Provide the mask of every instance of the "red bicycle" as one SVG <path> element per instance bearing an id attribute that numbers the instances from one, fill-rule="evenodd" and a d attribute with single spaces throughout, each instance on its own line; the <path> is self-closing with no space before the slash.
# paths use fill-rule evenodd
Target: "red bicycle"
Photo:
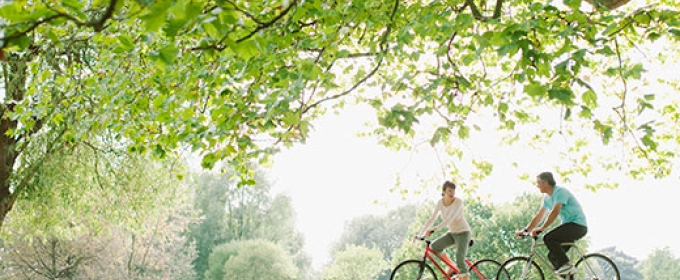
<path id="1" fill-rule="evenodd" d="M 422 259 L 413 259 L 400 262 L 393 270 L 390 277 L 391 280 L 438 280 L 437 275 L 443 275 L 442 279 L 451 280 L 458 279 L 459 269 L 456 265 L 448 261 L 444 260 L 430 248 L 431 241 L 417 235 L 415 239 L 422 241 L 426 244 L 424 254 Z M 468 267 L 469 279 L 495 279 L 501 264 L 495 260 L 489 259 L 485 259 L 479 260 L 473 263 L 466 258 L 465 262 Z M 449 268 L 454 271 L 454 275 L 447 275 L 445 268 L 438 263 L 441 261 Z M 431 264 L 438 269 L 439 274 L 436 274 Z M 470 247 L 474 243 L 471 240 Z"/>

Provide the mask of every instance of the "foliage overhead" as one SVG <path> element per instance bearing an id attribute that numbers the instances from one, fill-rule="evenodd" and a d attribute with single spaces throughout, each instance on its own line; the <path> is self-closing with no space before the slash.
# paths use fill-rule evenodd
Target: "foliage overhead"
<path id="1" fill-rule="evenodd" d="M 650 67 L 671 67 L 679 52 L 674 46 L 680 36 L 679 4 L 673 0 L 635 1 L 612 10 L 575 0 L 538 2 L 522 0 L 479 2 L 472 0 L 426 1 L 325 1 L 321 0 L 223 1 L 140 1 L 118 0 L 78 1 L 16 1 L 0 2 L 0 55 L 3 71 L 3 96 L 0 138 L 6 165 L 1 171 L 0 206 L 3 217 L 34 174 L 29 164 L 39 164 L 23 151 L 34 145 L 46 156 L 63 145 L 86 141 L 100 130 L 110 131 L 132 152 L 150 152 L 162 158 L 184 147 L 202 153 L 202 166 L 209 168 L 222 159 L 230 162 L 246 184 L 253 184 L 252 161 L 264 161 L 281 146 L 303 141 L 312 127 L 312 121 L 331 107 L 355 101 L 374 107 L 379 125 L 373 132 L 387 147 L 409 148 L 408 141 L 423 131 L 432 145 L 468 138 L 474 131 L 486 129 L 507 131 L 506 142 L 531 141 L 565 136 L 576 167 L 566 172 L 590 173 L 594 157 L 583 149 L 583 143 L 598 137 L 604 145 L 620 144 L 625 157 L 601 157 L 603 169 L 622 169 L 637 179 L 647 174 L 667 177 L 677 156 L 678 134 L 677 77 L 646 77 Z M 520 133 L 523 125 L 537 123 L 541 129 L 527 134 Z M 561 121 L 545 125 L 545 116 L 555 116 Z M 658 52 L 649 51 L 650 42 L 661 46 Z M 479 121 L 490 117 L 491 125 Z M 664 86 L 653 90 L 647 84 Z M 649 60 L 639 62 L 640 53 Z"/>

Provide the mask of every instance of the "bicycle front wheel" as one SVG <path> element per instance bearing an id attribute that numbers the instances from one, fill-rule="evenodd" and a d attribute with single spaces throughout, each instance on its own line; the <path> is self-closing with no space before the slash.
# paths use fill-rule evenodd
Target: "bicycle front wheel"
<path id="1" fill-rule="evenodd" d="M 521 256 L 517 256 L 509 259 L 502 264 L 497 273 L 496 278 L 498 280 L 545 280 L 544 274 L 536 262 L 530 261 L 528 257 Z"/>
<path id="2" fill-rule="evenodd" d="M 494 260 L 490 259 L 483 259 L 476 262 L 469 267 L 469 272 L 470 279 L 488 280 L 492 279 L 496 279 L 496 275 L 501 265 L 500 263 Z"/>
<path id="3" fill-rule="evenodd" d="M 617 267 L 613 261 L 604 255 L 597 253 L 590 253 L 579 259 L 575 266 L 577 271 L 573 280 L 620 280 L 620 274 Z"/>
<path id="4" fill-rule="evenodd" d="M 437 280 L 435 273 L 431 266 L 425 263 L 425 261 L 419 260 L 408 260 L 400 263 L 395 267 L 390 276 L 390 280 Z"/>

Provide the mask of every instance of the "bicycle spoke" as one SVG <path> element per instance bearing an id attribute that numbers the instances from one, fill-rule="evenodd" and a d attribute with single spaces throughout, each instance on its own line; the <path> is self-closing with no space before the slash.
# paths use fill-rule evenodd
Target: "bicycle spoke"
<path id="1" fill-rule="evenodd" d="M 588 254 L 578 261 L 576 265 L 577 272 L 573 280 L 620 280 L 620 275 L 617 267 L 612 260 L 603 255 L 595 253 L 596 254 Z"/>
<path id="2" fill-rule="evenodd" d="M 469 268 L 469 278 L 473 280 L 487 280 L 496 279 L 496 275 L 501 264 L 497 261 L 488 259 L 484 259 L 476 262 Z"/>
<path id="3" fill-rule="evenodd" d="M 432 268 L 426 264 L 421 261 L 417 260 L 407 260 L 397 265 L 391 275 L 390 280 L 435 280 L 437 279 Z"/>
<path id="4" fill-rule="evenodd" d="M 502 264 L 497 274 L 497 280 L 545 280 L 544 275 L 542 271 L 539 267 L 535 262 L 529 262 L 529 259 L 525 257 L 513 257 Z"/>

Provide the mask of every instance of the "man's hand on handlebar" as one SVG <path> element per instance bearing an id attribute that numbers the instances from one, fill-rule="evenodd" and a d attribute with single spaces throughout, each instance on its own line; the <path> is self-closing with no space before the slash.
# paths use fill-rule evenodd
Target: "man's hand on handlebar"
<path id="1" fill-rule="evenodd" d="M 529 230 L 525 228 L 519 231 L 516 231 L 515 236 L 520 237 L 528 237 L 528 236 L 532 237 L 536 237 L 542 233 L 543 231 L 543 229 L 539 228 L 535 228 L 531 230 Z"/>

